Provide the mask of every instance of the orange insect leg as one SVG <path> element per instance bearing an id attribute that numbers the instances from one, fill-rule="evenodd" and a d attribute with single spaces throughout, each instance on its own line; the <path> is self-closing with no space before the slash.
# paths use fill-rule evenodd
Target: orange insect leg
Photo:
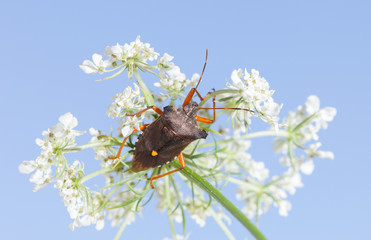
<path id="1" fill-rule="evenodd" d="M 216 113 L 215 111 L 216 107 L 215 109 L 216 104 L 215 102 L 216 96 L 214 96 L 213 99 L 213 108 L 198 108 L 201 109 L 213 109 L 213 117 L 212 121 L 211 119 L 204 118 L 199 116 L 195 116 L 196 121 L 197 121 L 210 124 L 214 122 L 215 122 L 215 117 Z M 204 97 L 206 98 L 210 93 L 209 93 Z M 215 89 L 212 90 L 215 91 Z"/>
<path id="2" fill-rule="evenodd" d="M 177 169 L 175 169 L 166 173 L 159 175 L 151 177 L 150 182 L 150 186 L 151 184 L 152 189 L 154 189 L 153 180 L 158 179 L 173 173 L 181 170 L 185 167 L 185 163 L 184 158 L 182 153 L 181 152 L 178 156 L 179 161 L 181 165 L 181 167 Z"/>
<path id="3" fill-rule="evenodd" d="M 150 109 L 152 109 L 159 114 L 160 114 L 164 113 L 157 107 L 155 106 L 151 106 L 149 107 L 148 107 L 134 114 L 128 114 L 125 116 L 138 116 L 142 114 L 146 111 Z"/>
<path id="4" fill-rule="evenodd" d="M 123 148 L 129 136 L 125 138 L 121 144 L 117 154 L 115 157 L 109 157 L 107 158 L 113 160 L 119 158 L 121 154 Z M 145 124 L 139 127 L 140 129 L 141 130 L 142 130 L 150 124 Z M 113 168 L 113 169 L 117 167 L 116 166 L 121 162 L 119 161 L 118 161 Z M 138 131 L 140 130 L 138 130 L 134 128 L 133 133 Z"/>

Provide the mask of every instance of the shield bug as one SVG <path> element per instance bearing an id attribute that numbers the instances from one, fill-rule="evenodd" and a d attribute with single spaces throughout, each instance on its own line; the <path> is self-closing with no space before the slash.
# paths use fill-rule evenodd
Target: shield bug
<path id="1" fill-rule="evenodd" d="M 171 161 L 177 156 L 179 160 L 181 167 L 157 176 L 150 177 L 150 186 L 154 189 L 153 180 L 157 179 L 181 170 L 185 167 L 185 161 L 182 152 L 189 144 L 198 139 L 205 139 L 209 134 L 196 123 L 201 122 L 210 124 L 215 121 L 215 109 L 229 109 L 250 111 L 252 110 L 237 108 L 215 108 L 215 95 L 213 98 L 213 108 L 199 108 L 197 103 L 191 100 L 196 92 L 201 101 L 205 99 L 207 95 L 203 98 L 197 90 L 197 88 L 200 83 L 206 67 L 208 52 L 206 49 L 206 57 L 204 66 L 199 80 L 195 88 L 192 88 L 186 97 L 181 107 L 177 109 L 173 106 L 167 106 L 162 110 L 155 106 L 148 107 L 136 113 L 126 116 L 138 116 L 151 109 L 158 113 L 159 117 L 150 124 L 141 125 L 139 130 L 134 128 L 134 132 L 141 130 L 143 131 L 138 137 L 134 149 L 132 163 L 132 169 L 137 172 L 161 166 Z M 213 109 L 213 119 L 208 119 L 196 115 L 199 109 Z M 127 136 L 123 141 L 116 156 L 108 159 L 116 159 L 120 157 L 122 149 L 128 138 Z"/>

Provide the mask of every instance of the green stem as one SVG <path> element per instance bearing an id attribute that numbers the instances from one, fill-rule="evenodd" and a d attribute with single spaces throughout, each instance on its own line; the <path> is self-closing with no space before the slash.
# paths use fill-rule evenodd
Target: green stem
<path id="1" fill-rule="evenodd" d="M 89 175 L 84 176 L 79 182 L 81 184 L 82 184 L 87 181 L 95 177 L 107 172 L 112 171 L 112 168 L 110 167 L 106 167 L 108 168 L 104 168 L 89 174 Z"/>
<path id="2" fill-rule="evenodd" d="M 239 91 L 240 90 L 228 89 L 223 89 L 225 90 L 220 90 L 213 92 L 208 95 L 207 96 L 205 99 L 200 102 L 199 107 L 199 108 L 203 105 L 211 98 L 220 94 L 231 93 L 238 93 Z"/>
<path id="3" fill-rule="evenodd" d="M 134 74 L 136 78 L 142 92 L 145 98 L 146 102 L 148 106 L 154 106 L 155 104 L 155 102 L 153 98 L 152 94 L 149 90 L 136 69 L 134 69 Z"/>
<path id="4" fill-rule="evenodd" d="M 113 78 L 117 76 L 123 72 L 124 72 L 127 67 L 124 67 L 112 75 L 108 77 L 101 79 L 95 80 L 98 81 L 102 81 L 107 80 Z"/>
<path id="5" fill-rule="evenodd" d="M 211 196 L 218 202 L 228 211 L 246 228 L 247 228 L 254 237 L 259 240 L 266 239 L 265 237 L 247 217 L 232 203 L 212 185 L 194 171 L 187 167 L 185 167 L 180 173 L 193 183 L 197 185 Z M 181 166 L 178 161 L 171 161 L 171 165 L 176 168 L 180 168 Z"/>
<path id="6" fill-rule="evenodd" d="M 122 62 L 121 64 L 113 68 L 108 70 L 106 68 L 105 72 L 111 72 L 116 70 L 119 69 L 119 68 L 124 66 L 124 65 Z"/>
<path id="7" fill-rule="evenodd" d="M 98 142 L 93 142 L 78 146 L 74 146 L 65 148 L 63 151 L 65 153 L 71 152 L 75 152 L 83 150 L 88 148 L 101 147 L 113 145 L 113 143 L 109 141 L 105 142 L 101 142 L 97 141 Z"/>
<path id="8" fill-rule="evenodd" d="M 249 190 L 257 192 L 261 191 L 261 189 L 263 186 L 258 184 L 254 184 L 238 179 L 237 179 L 229 176 L 224 178 L 226 179 L 226 180 L 237 185 L 244 185 L 249 187 Z"/>
<path id="9" fill-rule="evenodd" d="M 229 142 L 233 142 L 245 139 L 250 139 L 260 137 L 272 136 L 277 137 L 283 137 L 287 138 L 290 136 L 288 132 L 284 130 L 281 130 L 277 132 L 275 131 L 263 131 L 251 133 L 247 134 L 242 136 L 237 139 L 233 138 L 219 141 L 210 143 L 202 144 L 199 145 L 199 148 L 204 147 L 210 147 L 215 146 L 216 142 L 218 144 L 228 143 Z"/>

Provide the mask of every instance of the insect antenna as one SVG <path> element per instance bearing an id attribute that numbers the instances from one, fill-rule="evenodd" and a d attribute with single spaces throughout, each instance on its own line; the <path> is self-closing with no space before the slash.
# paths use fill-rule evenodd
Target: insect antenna
<path id="1" fill-rule="evenodd" d="M 199 80 L 195 88 L 192 88 L 185 99 L 182 106 L 183 108 L 191 102 L 195 91 L 200 98 L 202 102 L 203 99 L 197 90 L 198 87 L 202 79 L 202 77 L 204 73 L 207 63 L 208 53 L 208 49 L 206 49 L 206 56 L 204 66 Z"/>
<path id="2" fill-rule="evenodd" d="M 199 80 L 195 88 L 196 90 L 197 88 L 200 83 L 205 70 L 207 64 L 208 54 L 208 49 L 206 49 L 206 56 L 204 66 Z"/>

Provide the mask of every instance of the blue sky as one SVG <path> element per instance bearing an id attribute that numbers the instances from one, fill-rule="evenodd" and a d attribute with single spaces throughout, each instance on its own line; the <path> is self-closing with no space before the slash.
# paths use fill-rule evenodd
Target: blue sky
<path id="1" fill-rule="evenodd" d="M 289 198 L 294 207 L 287 218 L 280 217 L 277 210 L 272 208 L 269 213 L 261 217 L 260 229 L 270 239 L 363 239 L 369 235 L 371 207 L 370 174 L 371 165 L 369 142 L 371 115 L 369 99 L 371 52 L 371 32 L 370 1 L 187 1 L 182 3 L 174 1 L 65 1 L 61 2 L 43 1 L 0 1 L 0 46 L 2 71 L 0 100 L 2 135 L 0 139 L 3 165 L 0 177 L 2 216 L 0 221 L 2 239 L 112 239 L 118 229 L 108 226 L 98 233 L 93 227 L 77 229 L 74 233 L 68 229 L 69 217 L 57 191 L 51 186 L 34 194 L 27 176 L 18 173 L 17 167 L 23 160 L 33 160 L 40 152 L 34 141 L 48 127 L 55 125 L 59 116 L 66 112 L 72 112 L 79 120 L 79 130 L 87 130 L 92 126 L 108 131 L 111 123 L 105 113 L 113 95 L 129 84 L 125 79 L 95 82 L 96 76 L 86 75 L 77 66 L 82 60 L 90 58 L 94 52 L 103 52 L 105 46 L 133 41 L 139 34 L 144 42 L 148 42 L 160 53 L 168 53 L 175 56 L 175 62 L 187 76 L 200 71 L 204 60 L 205 49 L 209 48 L 209 59 L 204 81 L 199 91 L 206 92 L 211 88 L 222 89 L 233 70 L 239 68 L 258 69 L 276 91 L 274 97 L 276 101 L 284 104 L 281 117 L 305 102 L 306 97 L 312 94 L 319 96 L 322 106 L 332 106 L 338 109 L 338 114 L 327 130 L 320 133 L 321 148 L 335 152 L 335 160 L 319 159 L 315 162 L 316 169 L 312 175 L 303 179 L 305 187 Z M 123 239 L 160 239 L 171 236 L 165 214 L 157 212 L 154 203 L 147 206 L 143 216 L 125 230 Z M 186 227 L 192 239 L 210 238 L 225 239 L 223 233 L 211 219 L 203 229 L 189 220 Z M 250 236 L 237 221 L 233 221 L 231 231 L 238 237 Z M 258 161 L 260 153 L 266 151 L 257 144 L 253 154 Z M 76 155 L 78 159 L 84 160 L 85 155 Z M 265 161 L 278 161 L 274 156 Z M 225 191 L 233 197 L 233 191 Z"/>

